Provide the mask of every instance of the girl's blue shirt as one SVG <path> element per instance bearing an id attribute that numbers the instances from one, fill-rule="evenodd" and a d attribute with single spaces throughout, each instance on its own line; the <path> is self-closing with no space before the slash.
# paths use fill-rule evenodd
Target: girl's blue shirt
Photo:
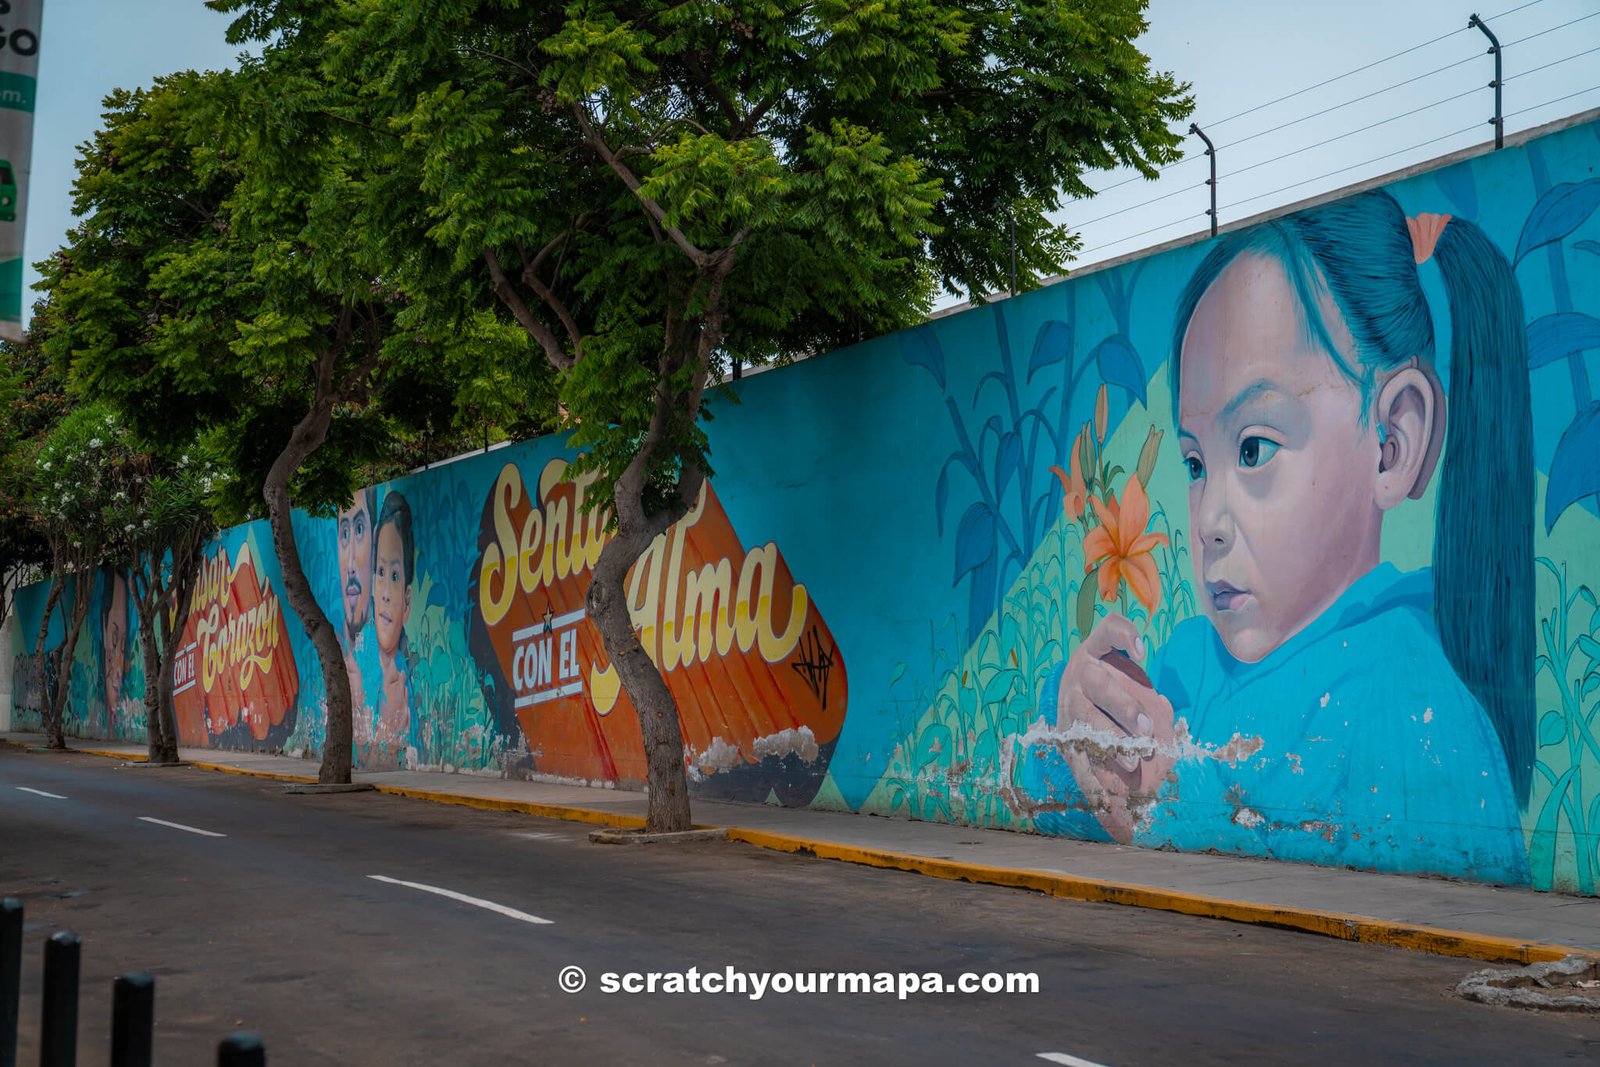
<path id="1" fill-rule="evenodd" d="M 1529 874 L 1521 822 L 1500 741 L 1487 715 L 1448 663 L 1432 620 L 1433 580 L 1427 569 L 1405 574 L 1384 563 L 1357 581 L 1315 621 L 1258 663 L 1244 663 L 1231 656 L 1207 618 L 1192 618 L 1179 625 L 1151 664 L 1151 681 L 1189 726 L 1189 740 L 1148 817 L 1135 832 L 1138 845 L 1223 852 L 1395 872 L 1442 873 L 1501 883 L 1526 883 Z M 1104 840 L 1107 836 L 1084 805 L 1066 762 L 1051 746 L 1034 744 L 1023 754 L 1019 785 L 1035 802 L 1062 809 L 1037 814 L 1034 824 L 1043 832 Z M 1044 683 L 1039 712 L 1054 725 L 1061 667 Z"/>

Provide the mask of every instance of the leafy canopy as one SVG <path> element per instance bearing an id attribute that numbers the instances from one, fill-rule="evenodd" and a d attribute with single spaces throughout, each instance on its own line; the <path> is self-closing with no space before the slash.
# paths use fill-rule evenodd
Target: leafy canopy
<path id="1" fill-rule="evenodd" d="M 605 493 L 644 457 L 646 498 L 666 508 L 682 473 L 709 469 L 700 417 L 704 391 L 734 360 L 751 363 L 825 350 L 922 319 L 938 286 L 979 297 L 1009 282 L 1012 229 L 1021 284 L 1064 269 L 1076 239 L 1047 218 L 1065 196 L 1088 196 L 1087 172 L 1126 163 L 1148 174 L 1179 156 L 1171 125 L 1190 111 L 1186 87 L 1150 67 L 1133 42 L 1144 29 L 1143 0 L 882 0 L 868 5 L 831 0 L 579 0 L 566 4 L 498 0 L 208 0 L 213 8 L 238 13 L 232 35 L 319 56 L 297 99 L 306 114 L 331 115 L 365 135 L 365 151 L 383 155 L 393 200 L 425 222 L 425 236 L 456 276 L 498 297 L 497 322 L 519 325 L 560 373 L 559 397 Z M 433 308 L 423 286 L 402 283 L 429 320 L 456 320 Z M 390 243 L 395 262 L 439 262 Z M 507 384 L 543 382 L 534 369 Z"/>

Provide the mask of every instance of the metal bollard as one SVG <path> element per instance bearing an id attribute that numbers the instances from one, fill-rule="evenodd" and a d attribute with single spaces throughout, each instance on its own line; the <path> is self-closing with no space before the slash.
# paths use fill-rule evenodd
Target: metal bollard
<path id="1" fill-rule="evenodd" d="M 16 1067 L 16 1053 L 20 991 L 23 909 L 21 902 L 12 898 L 0 899 L 0 1067 Z"/>
<path id="2" fill-rule="evenodd" d="M 81 944 L 79 936 L 66 931 L 59 931 L 45 943 L 40 1067 L 75 1067 Z"/>
<path id="3" fill-rule="evenodd" d="M 154 977 L 145 971 L 115 978 L 113 991 L 111 1067 L 152 1067 L 152 1049 L 154 993 Z"/>
<path id="4" fill-rule="evenodd" d="M 220 1044 L 218 1050 L 217 1067 L 265 1067 L 266 1059 L 263 1041 L 256 1034 L 245 1032 L 237 1032 L 224 1039 Z"/>

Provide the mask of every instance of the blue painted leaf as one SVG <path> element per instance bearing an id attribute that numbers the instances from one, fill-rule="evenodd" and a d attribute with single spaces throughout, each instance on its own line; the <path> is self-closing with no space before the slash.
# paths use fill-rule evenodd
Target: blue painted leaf
<path id="1" fill-rule="evenodd" d="M 1564 719 L 1560 713 L 1552 710 L 1547 712 L 1541 717 L 1539 729 L 1539 740 L 1541 746 L 1555 745 L 1565 738 L 1567 733 Z"/>
<path id="2" fill-rule="evenodd" d="M 957 532 L 955 551 L 955 566 L 953 582 L 958 582 L 966 575 L 992 558 L 995 545 L 995 516 L 986 503 L 979 501 L 971 505 L 963 516 Z"/>
<path id="3" fill-rule="evenodd" d="M 1593 240 L 1581 240 L 1572 245 L 1575 249 L 1586 252 L 1590 254 L 1600 256 L 1600 243 Z"/>
<path id="4" fill-rule="evenodd" d="M 910 365 L 923 367 L 933 376 L 942 391 L 945 387 L 945 374 L 944 357 L 936 335 L 931 328 L 925 326 L 907 331 L 901 335 L 902 358 Z"/>
<path id="5" fill-rule="evenodd" d="M 1064 361 L 1070 361 L 1072 338 L 1072 328 L 1065 323 L 1055 320 L 1044 322 L 1037 335 L 1027 370 L 1027 380 L 1031 382 L 1031 378 L 1037 370 Z"/>
<path id="6" fill-rule="evenodd" d="M 993 554 L 972 571 L 969 581 L 967 630 L 966 639 L 969 644 L 974 643 L 985 629 L 994 612 L 997 599 L 997 567 Z M 965 690 L 963 700 L 972 697 L 974 705 L 969 711 L 969 715 L 976 713 L 975 694 Z"/>
<path id="7" fill-rule="evenodd" d="M 1545 521 L 1548 534 L 1565 510 L 1583 497 L 1600 492 L 1600 402 L 1596 402 L 1577 414 L 1558 442 L 1551 464 L 1546 491 Z"/>
<path id="8" fill-rule="evenodd" d="M 1011 478 L 1016 472 L 1022 462 L 1023 454 L 1021 436 L 1014 432 L 1007 432 L 1001 438 L 995 462 L 995 494 L 998 499 L 1004 492 Z"/>
<path id="9" fill-rule="evenodd" d="M 1475 183 L 1471 167 L 1464 164 L 1444 168 L 1434 173 L 1434 181 L 1449 200 L 1457 215 L 1468 218 L 1476 218 L 1478 213 Z"/>
<path id="10" fill-rule="evenodd" d="M 1122 388 L 1142 404 L 1146 403 L 1147 378 L 1139 355 L 1127 337 L 1122 334 L 1113 334 L 1102 341 L 1096 346 L 1092 354 L 1096 361 L 1101 379 L 1108 384 Z"/>
<path id="11" fill-rule="evenodd" d="M 1576 183 L 1560 183 L 1552 187 L 1543 195 L 1530 213 L 1520 237 L 1514 262 L 1519 263 L 1528 252 L 1568 235 L 1585 222 L 1600 204 L 1600 176 Z"/>
<path id="12" fill-rule="evenodd" d="M 1044 528 L 1039 521 L 1044 508 L 1050 501 L 1050 494 L 1049 493 L 1038 498 L 1029 513 L 1029 531 L 1037 531 L 1037 537 L 1042 537 L 1044 533 Z"/>
<path id="13" fill-rule="evenodd" d="M 935 486 L 935 505 L 938 535 L 942 538 L 943 534 L 943 522 L 946 511 L 949 490 L 948 479 L 949 466 L 947 462 L 941 469 Z"/>
<path id="14" fill-rule="evenodd" d="M 1549 314 L 1536 320 L 1528 328 L 1529 368 L 1537 368 L 1560 359 L 1568 354 L 1600 347 L 1600 320 L 1579 312 Z"/>
<path id="15" fill-rule="evenodd" d="M 892 671 L 889 681 L 889 685 L 892 686 L 902 678 L 906 674 L 908 667 L 907 662 L 901 661 L 896 664 Z"/>
<path id="16" fill-rule="evenodd" d="M 1600 662 L 1600 642 L 1586 634 L 1580 634 L 1577 638 L 1577 645 L 1590 659 L 1591 663 Z"/>
<path id="17" fill-rule="evenodd" d="M 981 697 L 984 704 L 995 704 L 1010 695 L 1011 690 L 1021 678 L 1021 672 L 1013 668 L 1006 668 L 996 672 L 983 684 Z"/>
<path id="18" fill-rule="evenodd" d="M 975 407 L 986 383 L 992 379 L 1005 384 L 1006 378 L 1006 373 L 1002 370 L 994 370 L 985 374 L 979 381 L 975 389 L 972 403 Z"/>

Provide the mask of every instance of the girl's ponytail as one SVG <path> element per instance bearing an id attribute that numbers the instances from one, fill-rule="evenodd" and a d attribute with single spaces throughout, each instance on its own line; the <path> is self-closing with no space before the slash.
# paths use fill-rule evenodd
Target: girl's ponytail
<path id="1" fill-rule="evenodd" d="M 1466 685 L 1483 706 L 1501 738 L 1518 804 L 1528 805 L 1534 755 L 1534 478 L 1528 355 L 1521 293 L 1509 262 L 1480 229 L 1470 222 L 1453 217 L 1441 232 L 1435 251 L 1449 300 L 1452 333 L 1446 442 L 1439 493 L 1434 555 L 1435 617 L 1444 651 Z"/>

